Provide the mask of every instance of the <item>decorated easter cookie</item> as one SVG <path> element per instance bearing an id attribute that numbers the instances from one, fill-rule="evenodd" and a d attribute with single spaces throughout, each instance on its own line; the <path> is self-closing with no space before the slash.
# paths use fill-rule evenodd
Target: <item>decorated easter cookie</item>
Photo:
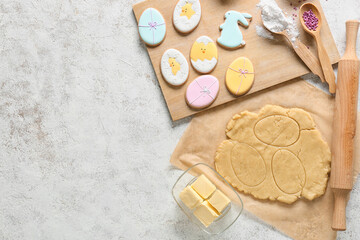
<path id="1" fill-rule="evenodd" d="M 215 100 L 218 94 L 219 90 L 219 82 L 217 78 L 211 75 L 204 75 L 197 78 L 192 82 L 191 82 L 186 91 L 186 96 L 185 94 L 187 104 L 191 107 L 197 109 L 205 108 L 206 107 L 212 104 Z"/>
<path id="2" fill-rule="evenodd" d="M 201 36 L 196 40 L 191 49 L 190 55 L 191 61 L 191 63 L 194 69 L 200 73 L 207 74 L 205 73 L 210 73 L 215 67 L 217 63 L 218 55 L 218 53 L 216 45 L 212 39 L 206 36 Z"/>
<path id="3" fill-rule="evenodd" d="M 225 13 L 225 23 L 223 23 L 220 27 L 221 35 L 217 40 L 218 44 L 222 46 L 223 47 L 230 49 L 235 49 L 241 47 L 243 47 L 245 44 L 242 33 L 239 28 L 238 24 L 243 25 L 241 26 L 247 27 L 249 26 L 249 22 L 245 19 L 249 19 L 251 21 L 252 17 L 250 14 L 246 13 L 242 13 L 235 11 L 232 10 Z"/>
<path id="4" fill-rule="evenodd" d="M 161 59 L 161 72 L 164 79 L 171 85 L 175 86 L 179 86 L 185 83 L 188 78 L 189 74 L 189 65 L 186 59 L 183 55 L 182 53 L 175 49 L 170 49 L 166 50 Z"/>
<path id="5" fill-rule="evenodd" d="M 173 22 L 175 29 L 181 33 L 185 33 L 184 34 L 192 32 L 198 25 L 201 17 L 201 8 L 200 1 L 198 0 L 179 0 L 175 7 L 173 14 Z"/>
<path id="6" fill-rule="evenodd" d="M 142 13 L 138 23 L 140 38 L 149 46 L 157 46 L 161 44 L 165 37 L 166 31 L 166 26 L 165 21 L 163 17 L 159 11 L 153 8 L 148 8 Z"/>
<path id="7" fill-rule="evenodd" d="M 231 64 L 228 68 L 226 74 L 226 81 L 225 79 L 226 86 L 230 93 L 231 93 L 237 96 L 242 95 L 249 91 L 253 84 L 255 75 L 253 65 L 251 61 L 247 58 L 243 57 L 239 57 L 231 63 Z"/>

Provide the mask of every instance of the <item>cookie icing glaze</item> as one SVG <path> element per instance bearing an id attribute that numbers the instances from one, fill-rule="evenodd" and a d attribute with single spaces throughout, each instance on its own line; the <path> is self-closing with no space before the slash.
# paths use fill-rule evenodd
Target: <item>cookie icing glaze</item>
<path id="1" fill-rule="evenodd" d="M 192 82 L 189 85 L 186 91 L 186 101 L 190 107 L 197 108 L 197 109 L 204 108 L 212 104 L 215 100 L 218 94 L 219 90 L 219 82 L 217 78 L 211 75 L 204 75 L 197 78 Z"/>
<path id="2" fill-rule="evenodd" d="M 241 47 L 245 45 L 245 41 L 244 41 L 242 33 L 239 28 L 238 24 L 240 23 L 242 26 L 247 27 L 249 26 L 249 22 L 245 19 L 252 19 L 251 15 L 247 13 L 242 13 L 235 11 L 232 10 L 225 13 L 225 23 L 223 23 L 220 27 L 221 35 L 217 40 L 217 41 L 222 47 L 233 49 Z"/>
<path id="3" fill-rule="evenodd" d="M 161 62 L 160 66 L 162 75 L 166 82 L 167 82 L 171 85 L 175 86 L 179 86 L 185 83 L 188 78 L 189 74 L 189 65 L 186 59 L 182 53 L 175 49 L 169 49 L 164 52 L 164 53 L 161 59 Z"/>
<path id="4" fill-rule="evenodd" d="M 201 8 L 200 1 L 198 0 L 179 0 L 175 7 L 173 14 L 173 22 L 174 26 L 179 32 L 184 33 L 188 33 L 194 30 L 198 25 L 200 21 L 201 17 Z"/>
<path id="5" fill-rule="evenodd" d="M 153 8 L 148 8 L 141 14 L 138 25 L 140 37 L 147 45 L 152 46 L 156 46 L 160 44 L 161 44 L 165 37 L 166 31 L 166 26 L 165 21 L 163 17 L 159 11 Z"/>
<path id="6" fill-rule="evenodd" d="M 253 64 L 252 63 L 248 58 L 244 57 L 239 57 L 231 63 L 227 70 L 226 75 L 225 83 L 227 88 L 229 92 L 237 96 L 243 95 L 244 94 L 250 90 L 253 84 L 255 76 Z"/>
<path id="7" fill-rule="evenodd" d="M 215 67 L 217 63 L 218 57 L 218 51 L 216 45 L 212 39 L 206 36 L 201 36 L 196 40 L 192 46 L 190 54 L 191 62 L 191 63 L 195 70 L 201 73 L 208 73 L 212 71 Z"/>

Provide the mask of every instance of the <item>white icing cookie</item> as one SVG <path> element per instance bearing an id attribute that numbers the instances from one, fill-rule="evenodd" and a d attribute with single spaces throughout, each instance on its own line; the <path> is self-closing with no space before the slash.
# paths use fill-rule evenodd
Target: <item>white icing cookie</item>
<path id="1" fill-rule="evenodd" d="M 162 75 L 166 82 L 167 82 L 171 85 L 175 86 L 179 86 L 184 84 L 188 78 L 189 74 L 189 65 L 186 59 L 182 53 L 175 49 L 170 49 L 166 50 L 161 59 L 161 64 L 160 66 Z"/>
<path id="2" fill-rule="evenodd" d="M 191 49 L 190 55 L 191 61 L 191 63 L 194 69 L 198 72 L 203 74 L 210 73 L 216 67 L 218 58 L 218 52 L 217 47 L 213 40 L 210 38 L 206 36 L 201 36 L 196 40 Z"/>
<path id="3" fill-rule="evenodd" d="M 173 14 L 173 23 L 176 30 L 184 34 L 192 32 L 198 25 L 200 21 L 201 15 L 201 8 L 200 1 L 198 0 L 179 0 L 175 7 Z"/>

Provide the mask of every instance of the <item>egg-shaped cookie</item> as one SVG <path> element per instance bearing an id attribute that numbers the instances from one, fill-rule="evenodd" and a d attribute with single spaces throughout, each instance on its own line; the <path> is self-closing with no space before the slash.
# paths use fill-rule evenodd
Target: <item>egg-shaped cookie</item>
<path id="1" fill-rule="evenodd" d="M 161 59 L 161 65 L 160 63 L 161 72 L 163 77 L 166 82 L 173 86 L 180 86 L 184 84 L 188 78 L 189 74 L 189 65 L 186 59 L 183 54 L 179 51 L 175 49 L 169 49 L 164 52 L 164 53 Z"/>
<path id="2" fill-rule="evenodd" d="M 199 0 L 179 0 L 175 7 L 173 14 L 173 24 L 176 30 L 181 33 L 186 34 L 192 32 L 198 25 L 200 21 L 201 17 L 201 5 Z"/>
<path id="3" fill-rule="evenodd" d="M 211 72 L 212 71 L 213 71 L 217 64 L 218 60 L 218 52 L 217 47 L 215 43 L 210 37 L 206 36 L 201 36 L 196 40 L 192 46 L 190 54 L 191 62 L 192 65 L 194 69 L 198 72 L 202 74 L 206 74 Z"/>
<path id="4" fill-rule="evenodd" d="M 197 109 L 201 109 L 210 106 L 215 100 L 219 92 L 220 86 L 219 87 L 219 82 L 217 78 L 211 75 L 204 75 L 197 78 L 192 82 L 191 82 L 187 88 L 185 97 L 186 99 L 187 104 L 191 107 Z"/>
<path id="5" fill-rule="evenodd" d="M 153 8 L 147 8 L 141 15 L 138 24 L 139 33 L 141 38 L 145 43 L 147 45 L 153 47 L 160 45 L 163 41 L 165 37 L 166 33 L 166 24 L 164 19 L 161 13 L 157 10 Z"/>
<path id="6" fill-rule="evenodd" d="M 231 63 L 227 70 L 226 75 L 225 83 L 227 88 L 229 92 L 236 96 L 239 96 L 244 94 L 248 92 L 251 88 L 253 84 L 255 76 L 253 64 L 252 63 L 248 58 L 244 57 L 239 57 Z"/>

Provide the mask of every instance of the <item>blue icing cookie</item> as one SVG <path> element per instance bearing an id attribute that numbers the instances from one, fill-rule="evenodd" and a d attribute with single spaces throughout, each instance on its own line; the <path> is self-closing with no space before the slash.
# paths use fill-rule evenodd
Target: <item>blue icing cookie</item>
<path id="1" fill-rule="evenodd" d="M 147 8 L 141 15 L 138 24 L 140 37 L 146 44 L 152 46 L 156 46 L 158 45 L 164 40 L 166 32 L 166 26 L 165 21 L 163 17 L 159 11 L 153 8 Z"/>
<path id="2" fill-rule="evenodd" d="M 233 49 L 241 47 L 245 45 L 245 41 L 244 41 L 242 33 L 239 28 L 238 24 L 240 23 L 242 26 L 247 27 L 249 26 L 249 23 L 247 19 L 251 20 L 252 16 L 250 14 L 246 13 L 242 13 L 235 11 L 232 10 L 225 13 L 225 23 L 223 23 L 220 27 L 221 32 L 221 36 L 217 39 L 217 41 L 222 47 Z"/>

